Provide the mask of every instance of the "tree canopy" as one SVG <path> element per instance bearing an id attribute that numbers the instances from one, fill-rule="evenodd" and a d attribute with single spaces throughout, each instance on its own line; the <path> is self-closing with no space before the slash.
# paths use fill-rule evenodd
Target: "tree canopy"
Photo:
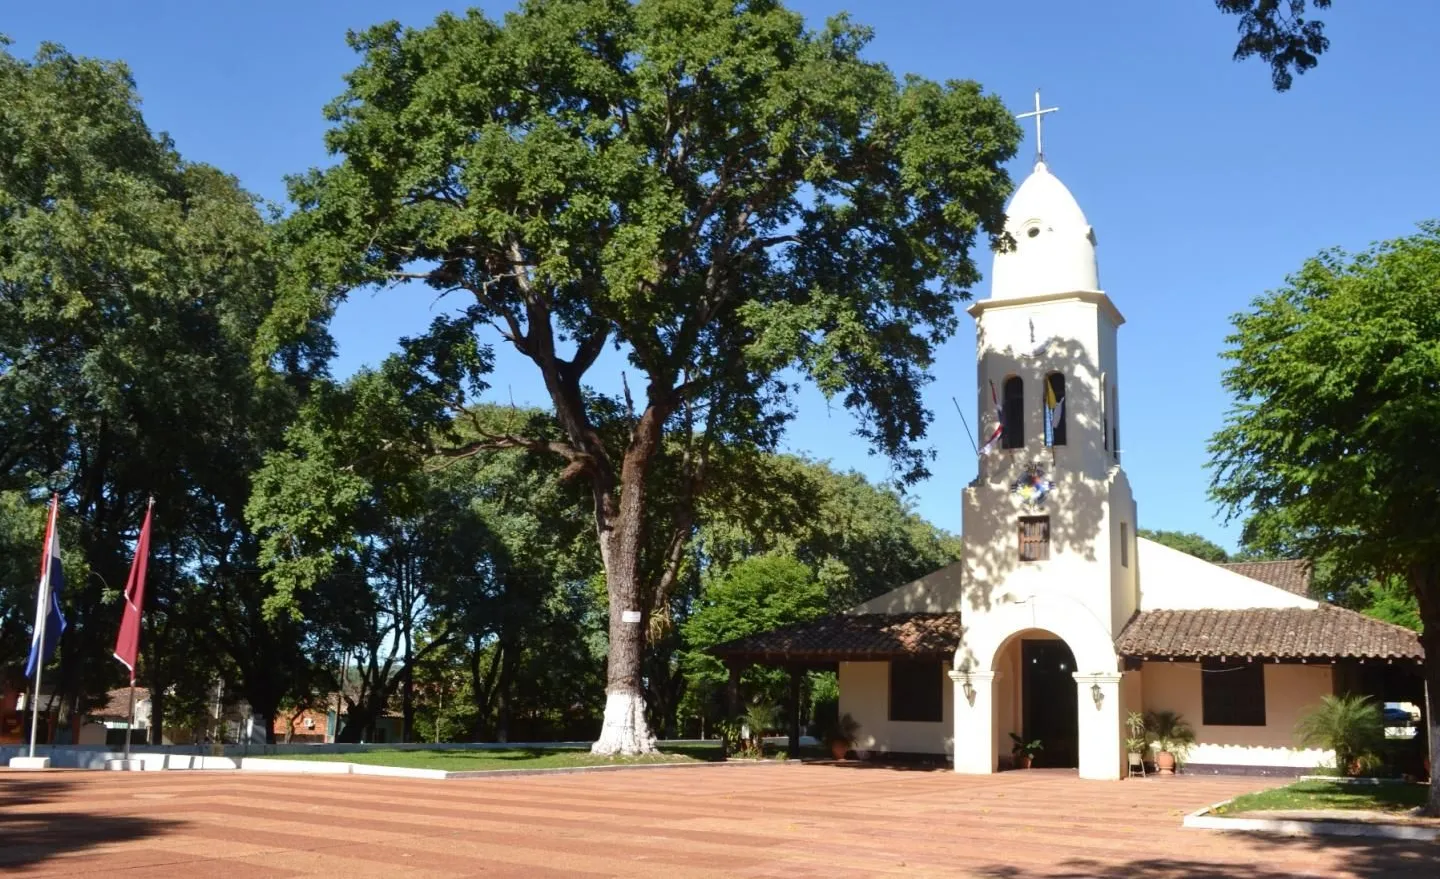
<path id="1" fill-rule="evenodd" d="M 1239 17 L 1238 29 L 1240 36 L 1233 59 L 1239 61 L 1258 56 L 1271 67 L 1272 85 L 1276 91 L 1286 91 L 1292 86 L 1294 76 L 1303 74 L 1317 65 L 1319 56 L 1329 48 L 1323 22 L 1306 16 L 1307 6 L 1317 11 L 1331 8 L 1331 0 L 1215 0 L 1217 8 L 1224 13 Z"/>
<path id="2" fill-rule="evenodd" d="M 956 329 L 955 305 L 978 279 L 975 245 L 1000 239 L 1010 182 L 1002 166 L 1016 148 L 1020 130 L 1004 105 L 973 82 L 900 78 L 861 56 L 871 32 L 840 16 L 815 31 L 775 0 L 528 0 L 498 23 L 476 10 L 417 30 L 389 23 L 350 37 L 363 60 L 330 110 L 328 145 L 338 162 L 291 181 L 297 211 L 286 232 L 295 249 L 282 300 L 266 330 L 273 344 L 311 323 L 356 287 L 407 281 L 463 298 L 458 322 L 514 348 L 544 380 L 561 434 L 483 433 L 447 454 L 517 447 L 556 456 L 589 490 L 611 613 L 607 716 L 596 750 L 629 753 L 649 748 L 640 692 L 646 619 L 670 601 L 700 499 L 722 472 L 754 450 L 772 449 L 784 429 L 795 379 L 806 378 L 859 414 L 860 431 L 911 480 L 925 474 L 923 387 L 934 348 Z M 601 394 L 588 384 L 603 352 L 617 350 L 638 393 Z M 456 412 L 467 402 L 457 393 L 447 404 Z"/>
<path id="3" fill-rule="evenodd" d="M 108 659 L 119 614 L 115 597 L 127 578 L 128 554 L 150 495 L 157 501 L 146 636 L 141 679 L 155 692 L 157 716 L 173 686 L 192 696 L 224 669 L 256 707 L 267 709 L 295 665 L 299 639 L 249 624 L 259 600 L 253 541 L 242 520 L 250 473 L 267 444 L 276 441 L 330 342 L 316 323 L 300 328 L 256 368 L 255 341 L 273 303 L 277 263 L 269 224 L 253 197 L 222 171 L 185 160 L 144 122 L 133 82 L 125 65 L 74 56 L 46 43 L 30 62 L 0 52 L 0 236 L 0 489 L 6 522 L 31 523 L 51 490 L 61 496 L 61 536 L 69 582 L 63 597 L 70 626 L 60 643 L 58 668 L 46 676 L 76 715 L 119 679 L 119 666 Z M 26 593 L 33 589 L 34 542 L 40 538 L 6 526 L 4 543 L 15 545 Z M 0 673 L 12 672 L 24 655 L 6 629 L 0 637 Z"/>
<path id="4" fill-rule="evenodd" d="M 1224 428 L 1213 437 L 1214 497 L 1235 513 L 1250 512 L 1244 531 L 1248 543 L 1284 538 L 1300 555 L 1329 561 L 1341 575 L 1364 580 L 1389 576 L 1403 578 L 1417 601 L 1430 690 L 1440 693 L 1440 461 L 1427 442 L 1440 428 L 1440 226 L 1427 222 L 1412 236 L 1382 243 L 1356 255 L 1332 249 L 1310 260 L 1279 289 L 1257 298 L 1250 311 L 1237 315 L 1226 355 L 1232 362 L 1223 384 L 1237 399 Z M 1432 788 L 1430 809 L 1440 815 L 1440 788 Z"/>

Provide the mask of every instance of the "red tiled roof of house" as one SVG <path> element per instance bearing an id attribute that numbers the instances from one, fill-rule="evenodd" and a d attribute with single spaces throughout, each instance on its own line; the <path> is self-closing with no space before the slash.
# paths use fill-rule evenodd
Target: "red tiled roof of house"
<path id="1" fill-rule="evenodd" d="M 948 613 L 866 614 L 840 614 L 757 634 L 715 646 L 709 652 L 722 658 L 761 661 L 772 659 L 835 661 L 915 657 L 949 657 L 958 645 L 961 633 L 960 612 Z"/>
<path id="2" fill-rule="evenodd" d="M 1322 604 L 1318 609 L 1292 608 L 1257 608 L 1230 610 L 1159 610 L 1137 612 L 1115 640 L 1118 652 L 1129 657 L 1171 657 L 1252 656 L 1283 659 L 1359 657 L 1363 658 L 1416 660 L 1424 657 L 1416 632 L 1342 608 Z"/>
<path id="3" fill-rule="evenodd" d="M 106 695 L 106 704 L 90 712 L 89 716 L 97 718 L 124 720 L 129 717 L 129 706 L 130 690 L 128 686 L 109 690 Z M 147 688 L 141 687 L 135 687 L 135 700 L 137 705 L 149 698 L 149 692 Z"/>
<path id="4" fill-rule="evenodd" d="M 1309 561 L 1304 559 L 1286 560 L 1234 562 L 1219 565 L 1233 572 L 1304 597 L 1310 597 L 1309 591 L 1312 567 Z"/>

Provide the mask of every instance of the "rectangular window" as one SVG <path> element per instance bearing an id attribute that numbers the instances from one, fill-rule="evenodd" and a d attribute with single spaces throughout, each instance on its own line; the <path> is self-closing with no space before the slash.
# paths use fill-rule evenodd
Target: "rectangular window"
<path id="1" fill-rule="evenodd" d="M 1128 567 L 1129 555 L 1129 540 L 1128 523 L 1122 522 L 1120 526 L 1120 562 L 1123 567 Z"/>
<path id="2" fill-rule="evenodd" d="M 1259 662 L 1204 660 L 1202 664 L 1202 711 L 1203 723 L 1208 726 L 1262 726 L 1266 724 L 1264 665 Z"/>
<path id="3" fill-rule="evenodd" d="M 892 661 L 889 665 L 890 688 L 889 721 L 930 722 L 941 722 L 943 718 L 943 663 L 934 661 Z"/>
<path id="4" fill-rule="evenodd" d="M 1046 516 L 1038 517 L 1021 517 L 1019 521 L 1019 557 L 1021 561 L 1030 561 L 1047 560 L 1050 556 L 1050 519 Z"/>

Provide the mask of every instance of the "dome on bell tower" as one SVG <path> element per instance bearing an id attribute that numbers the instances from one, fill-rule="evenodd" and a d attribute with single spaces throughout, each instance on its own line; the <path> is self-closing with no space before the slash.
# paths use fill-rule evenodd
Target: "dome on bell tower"
<path id="1" fill-rule="evenodd" d="M 1003 299 L 1099 290 L 1095 235 L 1073 195 L 1042 161 L 1037 161 L 1034 170 L 1018 189 L 1007 210 L 1006 230 L 1016 243 L 1013 249 L 995 254 L 990 298 Z"/>

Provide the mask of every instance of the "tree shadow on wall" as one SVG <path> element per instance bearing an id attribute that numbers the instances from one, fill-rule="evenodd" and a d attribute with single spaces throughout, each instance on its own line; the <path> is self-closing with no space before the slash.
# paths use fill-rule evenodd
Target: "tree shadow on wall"
<path id="1" fill-rule="evenodd" d="M 980 458 L 978 475 L 963 494 L 967 512 L 966 559 L 962 612 L 988 611 L 1000 605 L 1028 598 L 1003 585 L 1027 562 L 1020 561 L 1016 516 L 1047 516 L 1050 560 L 1066 556 L 1096 562 L 1096 543 L 1109 537 L 1102 533 L 1102 515 L 1110 495 L 1112 479 L 1126 480 L 1107 444 L 1108 433 L 1101 416 L 1101 370 L 1081 344 L 1054 338 L 1031 352 L 989 351 L 984 364 L 990 374 L 1003 377 L 996 382 L 997 392 L 1005 376 L 1018 376 L 1024 381 L 1024 447 L 1016 449 L 993 449 Z M 1044 380 L 1051 371 L 1065 375 L 1066 445 L 1045 445 Z M 1041 504 L 1032 504 L 1017 487 L 1033 467 L 1054 483 Z M 981 390 L 982 440 L 995 425 L 988 382 Z M 991 658 L 969 655 L 964 641 L 958 666 L 988 671 Z M 981 524 L 995 539 L 969 533 L 971 523 Z"/>
<path id="2" fill-rule="evenodd" d="M 177 826 L 176 822 L 139 816 L 93 814 L 88 812 L 83 801 L 67 794 L 77 784 L 51 775 L 23 775 L 19 773 L 0 773 L 0 863 L 0 875 L 50 859 L 81 852 L 109 843 L 142 839 L 160 834 Z M 54 802 L 57 808 L 40 810 L 33 808 Z"/>
<path id="3" fill-rule="evenodd" d="M 976 875 L 1000 879 L 1293 879 L 1296 870 L 1272 865 L 1277 859 L 1298 856 L 1307 863 L 1301 875 L 1353 876 L 1362 879 L 1430 879 L 1440 875 L 1440 845 L 1430 842 L 1312 837 L 1286 837 L 1248 833 L 1245 838 L 1255 846 L 1252 862 L 1159 857 L 1141 858 L 1118 864 L 1101 863 L 1082 858 L 1071 859 L 1039 871 L 1000 865 L 978 868 Z"/>

